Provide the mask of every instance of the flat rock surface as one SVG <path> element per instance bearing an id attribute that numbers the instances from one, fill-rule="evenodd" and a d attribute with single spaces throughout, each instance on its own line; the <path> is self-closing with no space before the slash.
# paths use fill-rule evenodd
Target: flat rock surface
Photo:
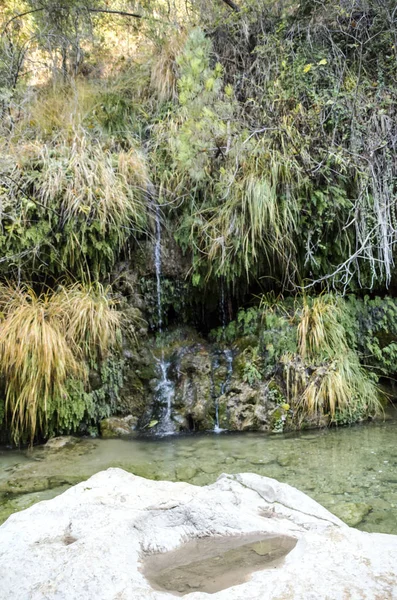
<path id="1" fill-rule="evenodd" d="M 173 600 L 171 594 L 153 589 L 142 572 L 142 561 L 153 553 L 175 550 L 186 542 L 210 536 L 228 536 L 257 533 L 288 536 L 297 539 L 295 547 L 274 567 L 252 573 L 245 582 L 211 594 L 195 591 L 183 597 L 189 600 L 380 600 L 397 599 L 397 536 L 365 533 L 350 528 L 312 499 L 289 485 L 255 474 L 222 475 L 214 485 L 199 487 L 184 483 L 150 481 L 127 473 L 119 468 L 101 472 L 51 500 L 42 502 L 11 516 L 0 528 L 0 598 L 10 600 Z"/>

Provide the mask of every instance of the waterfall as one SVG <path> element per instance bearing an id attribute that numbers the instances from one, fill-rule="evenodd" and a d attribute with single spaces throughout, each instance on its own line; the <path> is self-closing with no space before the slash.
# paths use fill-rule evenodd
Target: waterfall
<path id="1" fill-rule="evenodd" d="M 158 325 L 160 333 L 162 332 L 162 310 L 161 287 L 161 228 L 160 211 L 160 207 L 157 202 L 155 205 L 155 212 L 156 234 L 154 252 L 154 258 L 156 275 L 157 295 L 157 303 L 158 321 Z"/>
<path id="2" fill-rule="evenodd" d="M 223 333 L 225 329 L 227 324 L 226 298 L 225 297 L 225 287 L 224 278 L 225 277 L 221 276 L 220 281 L 220 293 L 221 291 L 220 300 L 220 308 L 222 327 Z"/>
<path id="3" fill-rule="evenodd" d="M 232 351 L 228 349 L 223 349 L 225 350 L 218 351 L 215 360 L 212 365 L 212 370 L 219 368 L 220 364 L 219 360 L 219 356 L 222 356 L 226 364 L 226 374 L 225 378 L 221 384 L 218 395 L 216 392 L 215 385 L 212 374 L 212 387 L 215 405 L 215 421 L 214 432 L 218 433 L 222 431 L 219 420 L 219 398 L 228 391 L 233 371 L 233 356 Z M 222 325 L 222 337 L 224 338 L 228 320 L 227 315 L 227 297 L 225 293 L 225 280 L 223 276 L 221 276 L 220 281 L 220 301 L 219 299 L 221 321 Z"/>
<path id="4" fill-rule="evenodd" d="M 155 390 L 157 403 L 161 405 L 162 409 L 158 425 L 155 432 L 161 435 L 169 435 L 175 433 L 175 427 L 172 418 L 172 403 L 175 392 L 175 385 L 168 377 L 168 371 L 171 364 L 164 359 L 164 350 L 162 340 L 161 343 L 161 358 L 159 362 L 160 377 L 159 382 Z M 163 324 L 162 311 L 161 267 L 161 229 L 160 206 L 156 201 L 155 206 L 155 216 L 156 232 L 154 252 L 154 259 L 156 276 L 158 327 L 161 337 Z"/>
<path id="5" fill-rule="evenodd" d="M 219 394 L 216 393 L 214 381 L 213 379 L 213 392 L 215 403 L 215 419 L 214 432 L 219 433 L 224 430 L 220 427 L 219 414 L 219 398 L 223 395 L 228 391 L 231 380 L 233 373 L 233 354 L 230 349 L 226 349 L 219 352 L 213 364 L 213 370 L 219 368 L 220 364 L 219 359 L 219 354 L 224 358 L 226 365 L 226 375 L 220 387 Z"/>
<path id="6" fill-rule="evenodd" d="M 159 423 L 156 429 L 156 433 L 160 435 L 170 435 L 176 432 L 172 418 L 172 402 L 175 392 L 175 385 L 168 377 L 168 371 L 170 366 L 169 362 L 165 361 L 163 355 L 159 365 L 161 377 L 156 388 L 156 399 L 158 403 L 162 404 L 162 411 L 160 417 Z"/>

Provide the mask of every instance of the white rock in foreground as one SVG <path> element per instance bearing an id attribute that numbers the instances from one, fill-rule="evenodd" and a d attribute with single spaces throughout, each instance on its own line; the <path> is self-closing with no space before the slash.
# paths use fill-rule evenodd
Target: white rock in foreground
<path id="1" fill-rule="evenodd" d="M 143 554 L 174 549 L 190 539 L 206 536 L 259 532 L 294 536 L 299 541 L 279 567 L 253 573 L 247 582 L 210 595 L 197 591 L 183 597 L 189 600 L 380 600 L 397 599 L 397 536 L 365 533 L 350 528 L 310 498 L 292 487 L 255 474 L 222 475 L 214 485 L 199 487 L 184 483 L 156 482 L 137 477 L 118 469 L 109 469 L 70 489 L 60 496 L 13 515 L 0 528 L 0 600 L 172 600 L 173 595 L 153 590 L 140 571 L 140 561 Z"/>

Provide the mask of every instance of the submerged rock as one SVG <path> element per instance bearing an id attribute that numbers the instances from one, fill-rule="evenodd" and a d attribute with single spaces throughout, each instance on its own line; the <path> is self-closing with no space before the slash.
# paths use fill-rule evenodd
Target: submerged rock
<path id="1" fill-rule="evenodd" d="M 195 569 L 197 584 L 190 588 L 179 581 L 180 593 L 190 592 L 189 600 L 206 600 L 209 596 L 202 591 L 203 569 L 208 565 L 213 571 L 214 561 L 192 561 L 194 540 L 211 540 L 232 549 L 248 536 L 255 536 L 251 567 L 241 577 L 225 571 L 211 598 L 215 600 L 282 600 L 320 600 L 397 598 L 397 536 L 365 533 L 350 528 L 316 502 L 291 486 L 255 474 L 223 475 L 215 483 L 202 489 L 186 483 L 157 482 L 146 480 L 117 469 L 109 469 L 94 476 L 54 499 L 13 515 L 0 528 L 0 575 L 2 596 L 8 600 L 31 598 L 35 600 L 99 600 L 167 600 L 173 592 L 171 580 L 169 592 L 161 591 L 162 581 L 150 583 L 145 570 L 148 559 L 157 553 L 171 553 L 179 548 L 177 571 L 186 581 L 189 569 Z M 282 553 L 271 556 L 266 546 L 256 544 L 273 538 L 289 540 Z M 260 565 L 262 558 L 265 562 L 277 557 L 277 562 Z M 249 562 L 251 551 L 243 550 Z M 233 556 L 229 555 L 229 563 L 233 564 Z"/>
<path id="2" fill-rule="evenodd" d="M 57 451 L 62 449 L 66 447 L 70 447 L 75 445 L 80 442 L 80 439 L 72 436 L 60 436 L 49 439 L 45 445 L 45 450 Z"/>
<path id="3" fill-rule="evenodd" d="M 176 470 L 176 475 L 179 481 L 188 481 L 194 478 L 197 473 L 198 473 L 198 469 L 194 467 L 185 466 L 187 467 L 178 467 Z"/>

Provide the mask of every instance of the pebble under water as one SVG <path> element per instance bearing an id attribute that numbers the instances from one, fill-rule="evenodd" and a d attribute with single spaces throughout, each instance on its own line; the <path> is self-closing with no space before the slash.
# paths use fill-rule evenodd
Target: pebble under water
<path id="1" fill-rule="evenodd" d="M 159 480 L 186 481 L 199 486 L 214 482 L 220 473 L 252 472 L 271 477 L 292 485 L 309 495 L 349 524 L 365 531 L 397 534 L 397 411 L 393 408 L 386 420 L 347 428 L 320 430 L 290 434 L 272 435 L 253 433 L 213 433 L 160 438 L 100 439 L 81 439 L 76 444 L 54 451 L 40 445 L 29 452 L 0 448 L 0 523 L 11 514 L 42 500 L 54 497 L 69 487 L 108 467 L 119 467 L 140 476 Z"/>

